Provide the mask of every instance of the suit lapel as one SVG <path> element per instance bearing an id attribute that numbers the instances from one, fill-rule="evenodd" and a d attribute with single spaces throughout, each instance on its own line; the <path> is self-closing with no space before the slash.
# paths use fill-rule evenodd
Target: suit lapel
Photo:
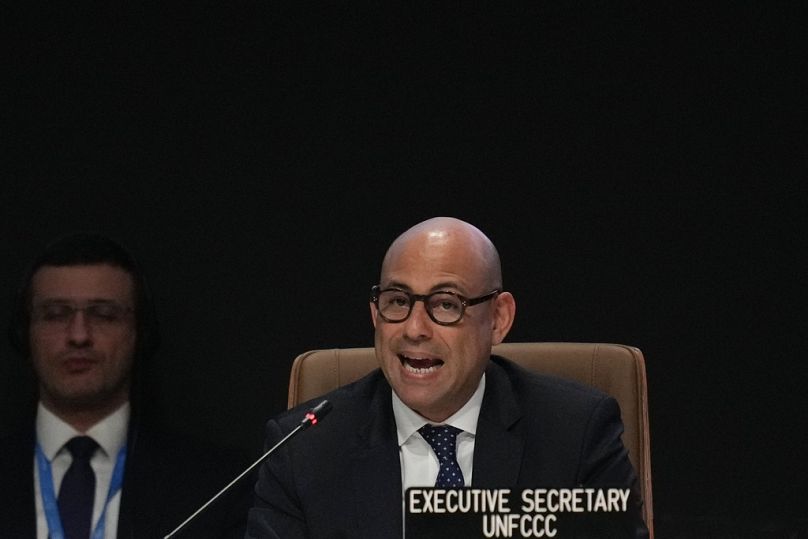
<path id="1" fill-rule="evenodd" d="M 359 537 L 374 539 L 381 537 L 400 537 L 402 532 L 402 515 L 401 474 L 396 429 L 392 411 L 391 391 L 386 382 L 380 381 L 372 397 L 367 421 L 360 426 L 357 450 L 352 460 L 352 480 L 354 488 L 354 508 L 357 518 Z"/>
<path id="2" fill-rule="evenodd" d="M 512 428 L 522 416 L 522 411 L 513 396 L 513 391 L 510 381 L 501 368 L 495 362 L 490 362 L 486 372 L 486 388 L 478 422 L 474 454 L 473 486 L 484 488 L 498 488 L 516 485 L 518 481 L 524 447 L 524 439 Z"/>

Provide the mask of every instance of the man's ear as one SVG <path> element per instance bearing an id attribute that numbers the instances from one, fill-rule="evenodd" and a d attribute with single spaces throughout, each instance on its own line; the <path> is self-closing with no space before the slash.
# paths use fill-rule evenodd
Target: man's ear
<path id="1" fill-rule="evenodd" d="M 492 324 L 492 344 L 495 345 L 501 343 L 508 333 L 514 321 L 516 308 L 514 296 L 509 292 L 501 292 L 494 300 L 494 310 Z"/>
<path id="2" fill-rule="evenodd" d="M 376 305 L 372 302 L 369 303 L 370 307 L 370 311 L 372 322 L 375 329 L 377 325 L 377 309 Z"/>

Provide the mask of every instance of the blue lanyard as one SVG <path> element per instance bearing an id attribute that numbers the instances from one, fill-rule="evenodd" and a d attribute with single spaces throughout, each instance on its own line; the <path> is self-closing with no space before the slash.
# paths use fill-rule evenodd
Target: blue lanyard
<path id="1" fill-rule="evenodd" d="M 36 456 L 39 473 L 39 482 L 43 505 L 48 526 L 50 539 L 64 539 L 64 533 L 60 519 L 52 475 L 51 463 L 45 456 L 38 442 L 36 448 Z M 92 535 L 92 539 L 104 539 L 106 513 L 109 502 L 122 487 L 127 448 L 125 444 L 118 453 L 107 496 L 103 509 Z"/>

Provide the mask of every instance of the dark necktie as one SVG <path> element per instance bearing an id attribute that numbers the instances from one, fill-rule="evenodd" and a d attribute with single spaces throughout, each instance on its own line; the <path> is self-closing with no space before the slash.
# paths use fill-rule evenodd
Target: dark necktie
<path id="1" fill-rule="evenodd" d="M 72 462 L 64 476 L 59 490 L 58 503 L 61 522 L 66 539 L 88 539 L 90 535 L 96 481 L 94 472 L 90 465 L 90 461 L 98 445 L 92 438 L 85 436 L 73 437 L 66 445 L 72 456 Z"/>
<path id="2" fill-rule="evenodd" d="M 446 425 L 434 426 L 427 424 L 419 429 L 420 433 L 433 449 L 439 461 L 440 467 L 435 486 L 441 488 L 457 488 L 465 486 L 462 472 L 456 458 L 456 437 L 462 430 L 452 426 Z"/>

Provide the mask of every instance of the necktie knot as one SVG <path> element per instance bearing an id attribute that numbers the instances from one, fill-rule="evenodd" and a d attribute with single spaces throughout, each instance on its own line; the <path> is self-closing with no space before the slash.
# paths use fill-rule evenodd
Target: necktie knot
<path id="1" fill-rule="evenodd" d="M 88 460 L 91 458 L 98 446 L 97 442 L 88 436 L 78 436 L 73 438 L 66 443 L 66 446 L 74 459 L 79 460 Z"/>
<path id="2" fill-rule="evenodd" d="M 445 488 L 455 488 L 464 486 L 464 478 L 456 458 L 456 437 L 462 430 L 449 425 L 441 425 L 435 426 L 427 424 L 419 429 L 419 433 L 430 444 L 438 459 L 440 467 L 435 486 Z"/>
<path id="3" fill-rule="evenodd" d="M 435 425 L 426 424 L 418 430 L 426 441 L 427 441 L 436 453 L 440 452 L 443 453 L 450 449 L 453 454 L 455 450 L 456 437 L 462 430 L 450 425 Z"/>

